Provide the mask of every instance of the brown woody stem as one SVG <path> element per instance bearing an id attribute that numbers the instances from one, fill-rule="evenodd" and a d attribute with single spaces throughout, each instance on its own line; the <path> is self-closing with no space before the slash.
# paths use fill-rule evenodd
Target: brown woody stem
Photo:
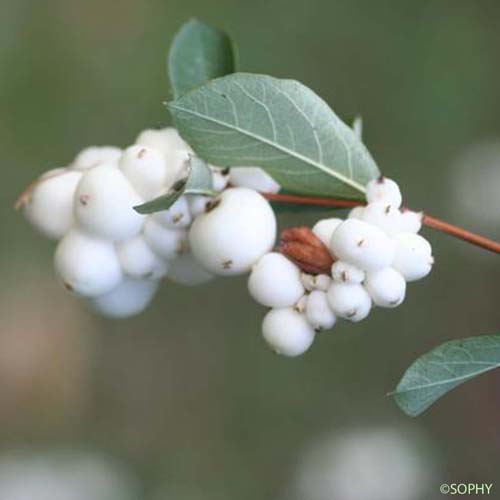
<path id="1" fill-rule="evenodd" d="M 471 232 L 464 229 L 428 215 L 424 215 L 423 220 L 423 224 L 440 232 L 445 233 L 492 252 L 496 253 L 500 253 L 500 243 L 490 239 Z M 271 201 L 276 202 L 303 205 L 321 206 L 335 208 L 351 208 L 357 206 L 363 205 L 363 203 L 356 201 L 330 198 L 312 197 L 288 194 L 277 194 L 267 193 L 263 195 Z"/>

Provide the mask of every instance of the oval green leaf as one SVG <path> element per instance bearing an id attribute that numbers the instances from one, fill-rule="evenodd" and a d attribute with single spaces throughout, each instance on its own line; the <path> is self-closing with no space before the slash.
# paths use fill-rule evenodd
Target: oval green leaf
<path id="1" fill-rule="evenodd" d="M 278 79 L 269 76 L 237 73 L 213 81 L 168 104 L 176 126 L 183 137 L 199 155 L 210 163 L 221 166 L 259 166 L 267 170 L 281 185 L 285 190 L 295 193 L 363 200 L 365 187 L 368 181 L 380 175 L 379 171 L 371 155 L 353 130 L 338 118 L 328 105 L 311 90 L 297 81 Z"/>
<path id="2" fill-rule="evenodd" d="M 168 62 L 169 75 L 174 97 L 177 98 L 215 78 L 235 72 L 235 57 L 233 47 L 230 39 L 226 34 L 195 19 L 193 19 L 182 26 L 174 39 L 169 53 Z"/>
<path id="3" fill-rule="evenodd" d="M 392 394 L 400 408 L 407 414 L 411 416 L 416 416 L 422 413 L 441 397 L 449 391 L 463 383 L 481 374 L 494 369 L 500 367 L 500 335 L 479 336 L 447 342 L 419 358 L 408 368 L 396 389 Z"/>

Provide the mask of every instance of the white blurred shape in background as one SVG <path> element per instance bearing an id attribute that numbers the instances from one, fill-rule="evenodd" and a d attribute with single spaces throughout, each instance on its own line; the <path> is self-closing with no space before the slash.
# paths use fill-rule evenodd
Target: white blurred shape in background
<path id="1" fill-rule="evenodd" d="M 131 477 L 128 471 L 113 461 L 103 456 L 80 452 L 67 451 L 40 453 L 14 452 L 0 457 L 0 500 L 137 500 L 140 496 L 138 485 Z"/>
<path id="2" fill-rule="evenodd" d="M 336 433 L 319 440 L 311 445 L 302 456 L 292 485 L 291 497 L 296 500 L 428 500 L 428 492 L 433 481 L 434 471 L 433 460 L 423 439 L 412 431 L 381 428 L 383 429 L 370 429 L 350 430 L 344 433 Z"/>
<path id="3" fill-rule="evenodd" d="M 485 141 L 471 146 L 464 150 L 451 166 L 451 185 L 453 189 L 453 208 L 457 218 L 457 224 L 468 226 L 477 230 L 489 231 L 491 237 L 500 234 L 500 198 L 498 194 L 500 186 L 500 141 Z"/>

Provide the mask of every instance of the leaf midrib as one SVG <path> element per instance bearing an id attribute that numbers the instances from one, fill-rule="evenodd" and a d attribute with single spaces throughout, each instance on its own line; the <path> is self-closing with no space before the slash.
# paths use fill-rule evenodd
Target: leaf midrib
<path id="1" fill-rule="evenodd" d="M 496 368 L 500 367 L 500 364 L 494 363 L 487 368 L 477 371 L 473 373 L 449 379 L 431 383 L 424 385 L 415 386 L 398 390 L 397 388 L 394 394 L 396 395 L 419 390 L 435 387 L 440 385 L 444 385 L 468 379 L 480 375 L 489 371 Z"/>
<path id="2" fill-rule="evenodd" d="M 179 106 L 174 103 L 168 103 L 169 108 L 186 113 L 231 130 L 239 132 L 253 139 L 258 140 L 279 151 L 290 155 L 295 158 L 319 169 L 329 176 L 333 177 L 363 194 L 365 193 L 365 187 L 353 180 L 348 178 L 341 174 L 333 170 L 328 169 L 327 167 L 311 159 L 304 156 L 297 152 L 284 147 L 277 143 L 274 143 L 259 135 L 255 134 L 236 125 L 232 125 L 214 118 L 197 112 L 193 110 L 187 109 Z"/>

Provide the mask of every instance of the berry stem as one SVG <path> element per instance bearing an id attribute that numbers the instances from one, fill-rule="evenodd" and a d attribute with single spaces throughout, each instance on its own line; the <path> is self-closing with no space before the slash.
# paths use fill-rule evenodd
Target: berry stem
<path id="1" fill-rule="evenodd" d="M 430 228 L 445 233 L 492 252 L 500 254 L 500 243 L 490 239 L 471 232 L 464 229 L 428 215 L 424 215 L 423 220 L 423 224 Z M 336 208 L 351 208 L 364 204 L 358 201 L 331 198 L 300 196 L 302 195 L 264 193 L 264 196 L 272 202 L 329 207 Z"/>

